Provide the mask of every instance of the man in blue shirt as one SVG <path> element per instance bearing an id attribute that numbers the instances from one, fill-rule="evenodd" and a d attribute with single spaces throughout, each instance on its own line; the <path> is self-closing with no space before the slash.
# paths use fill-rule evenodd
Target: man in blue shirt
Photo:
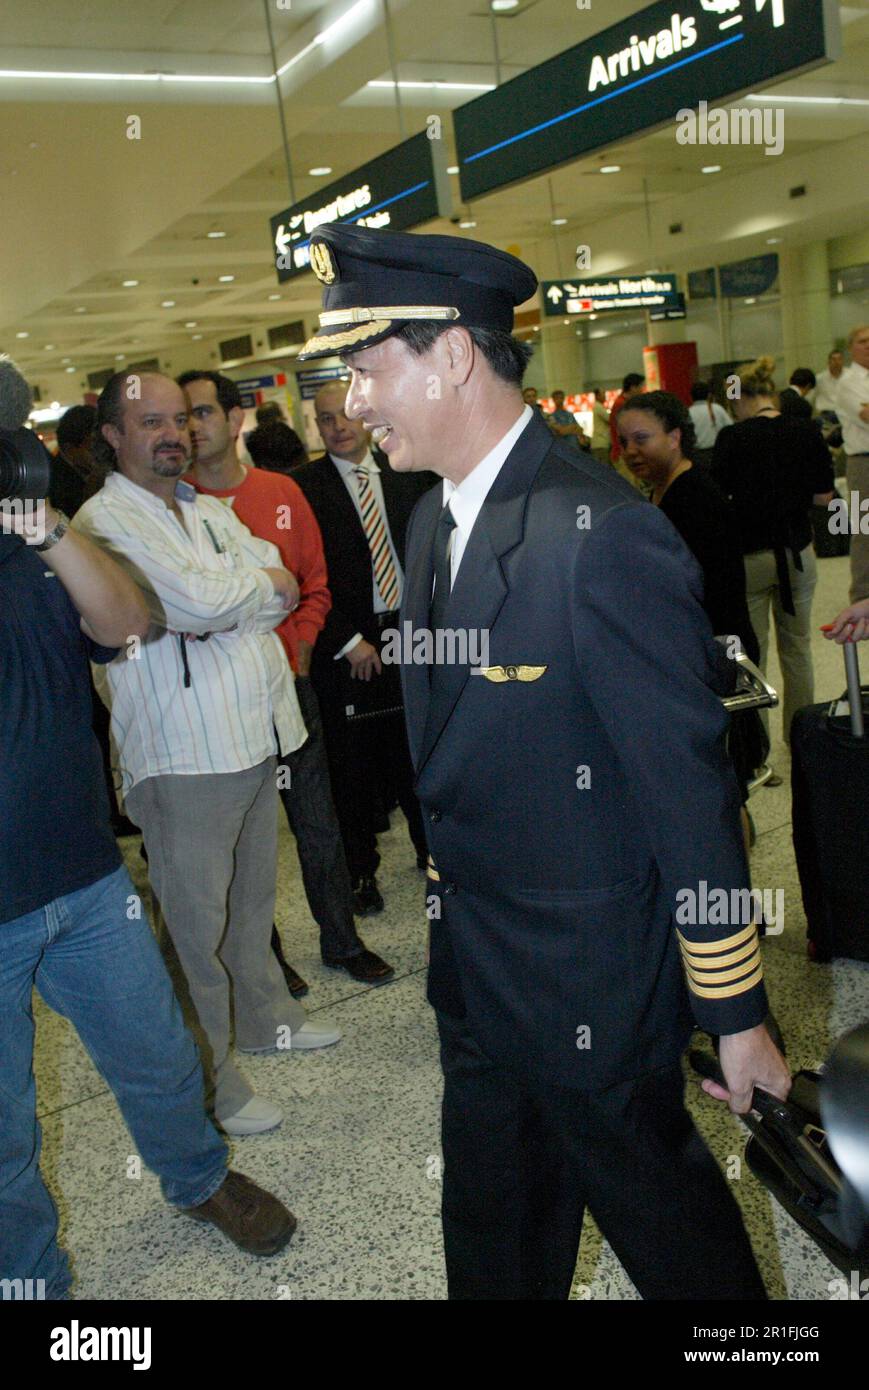
<path id="1" fill-rule="evenodd" d="M 245 1251 L 272 1254 L 286 1245 L 297 1223 L 282 1204 L 238 1173 L 228 1172 L 225 1144 L 205 1115 L 201 1066 L 192 1038 L 185 1029 L 163 962 L 113 838 L 98 746 L 92 731 L 88 659 L 106 660 L 147 633 L 150 619 L 140 591 L 108 555 L 68 528 L 65 516 L 46 503 L 43 541 L 35 547 L 21 539 L 26 521 L 5 508 L 0 519 L 0 669 L 4 675 L 0 734 L 0 1071 L 0 1287 L 12 1297 L 31 1279 L 46 1299 L 66 1298 L 71 1281 L 67 1261 L 56 1240 L 57 1214 L 39 1171 L 40 1136 L 33 1071 L 33 985 L 52 1009 L 70 1019 L 114 1094 L 139 1152 L 160 1178 L 165 1199 L 196 1219 L 215 1224 Z"/>

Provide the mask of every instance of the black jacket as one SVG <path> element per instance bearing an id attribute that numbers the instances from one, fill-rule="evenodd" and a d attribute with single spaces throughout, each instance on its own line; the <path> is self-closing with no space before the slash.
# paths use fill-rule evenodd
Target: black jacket
<path id="1" fill-rule="evenodd" d="M 342 477 L 328 453 L 297 468 L 292 475 L 304 493 L 313 510 L 322 534 L 332 606 L 315 646 L 312 673 L 328 670 L 336 654 L 357 631 L 373 645 L 378 645 L 378 629 L 374 619 L 373 576 L 370 550 L 365 532 Z M 393 471 L 382 453 L 374 452 L 378 464 L 390 532 L 400 563 L 404 569 L 405 539 L 409 517 L 417 501 L 437 480 L 432 473 L 400 474 Z"/>
<path id="2" fill-rule="evenodd" d="M 700 884 L 726 892 L 749 889 L 736 783 L 724 748 L 728 717 L 716 692 L 721 653 L 701 604 L 700 569 L 669 521 L 609 468 L 564 448 L 537 417 L 531 419 L 495 480 L 472 531 L 445 613 L 446 628 L 488 632 L 487 672 L 454 662 L 430 671 L 412 662 L 401 667 L 410 748 L 437 878 L 432 878 L 430 1000 L 450 1013 L 464 1007 L 469 1028 L 488 1058 L 551 1083 L 593 1091 L 676 1063 L 691 1031 L 682 955 L 692 973 L 691 1006 L 700 1025 L 716 1034 L 740 1031 L 762 1022 L 767 1010 L 754 931 L 710 921 Z M 409 528 L 402 622 L 426 628 L 432 588 L 432 549 L 441 497 L 434 491 L 420 501 Z M 683 890 L 695 893 L 697 911 L 691 912 Z"/>

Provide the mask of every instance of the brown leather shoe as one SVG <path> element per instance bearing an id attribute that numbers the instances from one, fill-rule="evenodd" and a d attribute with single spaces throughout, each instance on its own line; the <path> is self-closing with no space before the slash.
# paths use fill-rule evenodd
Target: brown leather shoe
<path id="1" fill-rule="evenodd" d="M 296 1217 L 276 1198 L 239 1172 L 228 1170 L 224 1183 L 208 1201 L 195 1207 L 181 1208 L 182 1213 L 196 1220 L 213 1224 L 241 1249 L 249 1253 L 261 1256 L 275 1254 L 286 1246 L 297 1226 Z"/>
<path id="2" fill-rule="evenodd" d="M 344 969 L 354 980 L 373 985 L 383 984 L 394 978 L 394 969 L 378 955 L 366 948 L 358 954 L 340 959 L 331 959 L 323 958 L 324 964 L 335 969 Z"/>

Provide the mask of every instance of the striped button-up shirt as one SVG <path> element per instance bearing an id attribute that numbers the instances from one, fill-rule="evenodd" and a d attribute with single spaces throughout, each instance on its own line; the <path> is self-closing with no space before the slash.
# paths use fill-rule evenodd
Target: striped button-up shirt
<path id="1" fill-rule="evenodd" d="M 184 518 L 183 526 L 166 503 L 117 472 L 112 472 L 101 490 L 77 512 L 73 526 L 109 551 L 143 589 L 151 612 L 152 627 L 141 645 L 133 638 L 109 664 L 94 669 L 99 690 L 111 708 L 111 729 L 121 771 L 123 794 L 147 777 L 170 774 L 188 775 L 239 771 L 257 765 L 279 749 L 283 755 L 300 747 L 306 737 L 290 666 L 280 639 L 273 631 L 287 615 L 264 568 L 283 566 L 276 546 L 253 536 L 229 508 L 216 499 L 199 496 L 188 482 L 178 481 L 175 497 Z M 187 640 L 185 634 L 208 635 L 207 640 Z"/>

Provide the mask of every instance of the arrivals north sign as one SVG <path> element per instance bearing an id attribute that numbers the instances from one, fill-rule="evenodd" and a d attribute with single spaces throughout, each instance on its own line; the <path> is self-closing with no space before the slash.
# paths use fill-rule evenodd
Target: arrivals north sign
<path id="1" fill-rule="evenodd" d="M 628 275 L 543 283 L 542 288 L 545 315 L 549 317 L 637 309 L 677 309 L 680 305 L 681 297 L 677 292 L 675 276 L 650 274 L 643 276 Z"/>

